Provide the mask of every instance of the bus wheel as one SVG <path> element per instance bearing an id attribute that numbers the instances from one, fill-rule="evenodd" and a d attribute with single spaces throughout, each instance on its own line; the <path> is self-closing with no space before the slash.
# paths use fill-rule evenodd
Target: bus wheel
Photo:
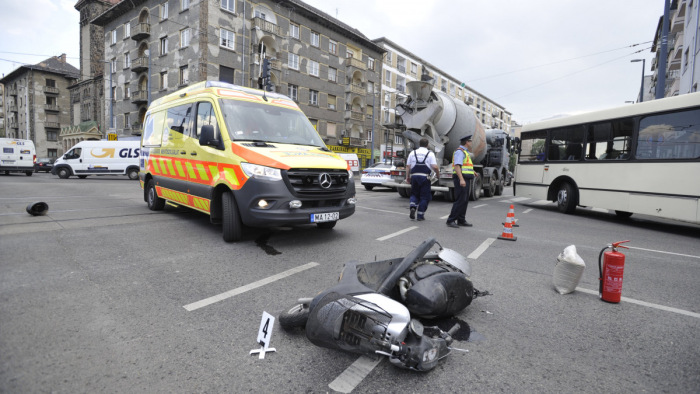
<path id="1" fill-rule="evenodd" d="M 631 217 L 633 213 L 631 212 L 615 210 L 615 214 L 616 214 L 618 218 L 625 219 Z"/>
<path id="2" fill-rule="evenodd" d="M 223 232 L 223 238 L 225 242 L 236 242 L 241 239 L 242 229 L 242 225 L 236 202 L 232 192 L 231 191 L 222 193 L 223 216 L 222 220 Z"/>
<path id="3" fill-rule="evenodd" d="M 558 210 L 563 213 L 570 214 L 574 212 L 577 205 L 577 199 L 576 192 L 573 186 L 569 182 L 565 182 L 561 184 L 561 185 L 557 195 L 557 202 Z"/>
<path id="4" fill-rule="evenodd" d="M 162 210 L 165 205 L 165 200 L 159 197 L 158 196 L 155 187 L 155 182 L 151 178 L 147 185 L 147 205 L 150 210 L 155 211 Z"/>

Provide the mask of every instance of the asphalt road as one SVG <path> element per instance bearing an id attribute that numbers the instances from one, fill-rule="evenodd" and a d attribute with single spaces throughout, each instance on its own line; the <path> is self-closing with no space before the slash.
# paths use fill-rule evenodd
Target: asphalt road
<path id="1" fill-rule="evenodd" d="M 470 202 L 468 216 L 473 228 L 450 229 L 444 223 L 451 205 L 438 197 L 430 204 L 424 223 L 408 220 L 408 201 L 387 190 L 366 191 L 359 187 L 357 213 L 328 231 L 311 226 L 247 231 L 242 243 L 224 244 L 220 227 L 210 224 L 207 216 L 184 209 L 147 210 L 138 182 L 121 177 L 93 177 L 63 180 L 49 174 L 0 176 L 0 393 L 163 392 L 426 392 L 651 392 L 700 393 L 700 226 L 643 217 L 621 221 L 607 212 L 579 208 L 576 215 L 561 215 L 553 204 L 514 198 L 509 187 L 502 196 Z M 402 257 L 429 236 L 469 257 L 475 288 L 492 294 L 478 298 L 456 318 L 468 323 L 472 331 L 470 341 L 455 341 L 456 350 L 428 374 L 399 370 L 384 360 L 377 361 L 311 345 L 302 331 L 286 332 L 275 326 L 270 345 L 277 350 L 261 359 L 249 352 L 258 348 L 256 340 L 263 310 L 276 316 L 300 297 L 312 296 L 335 282 L 346 260 L 368 261 Z M 629 239 L 621 304 L 608 304 L 597 298 L 597 255 L 607 243 Z M 552 275 L 558 253 L 572 243 L 587 265 L 577 291 L 561 296 L 552 287 Z M 520 227 L 513 228 L 516 242 L 497 240 L 511 203 Z M 29 202 L 46 201 L 50 207 L 47 216 L 30 216 L 24 211 Z"/>

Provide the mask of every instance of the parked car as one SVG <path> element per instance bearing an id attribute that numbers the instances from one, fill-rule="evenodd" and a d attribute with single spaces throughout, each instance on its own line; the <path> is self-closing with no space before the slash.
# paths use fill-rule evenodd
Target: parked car
<path id="1" fill-rule="evenodd" d="M 385 182 L 392 181 L 391 171 L 396 169 L 396 166 L 388 163 L 376 163 L 370 167 L 363 170 L 361 176 L 361 183 L 365 188 L 367 190 L 372 190 L 376 186 L 381 186 Z"/>
<path id="2" fill-rule="evenodd" d="M 53 167 L 53 163 L 55 159 L 49 158 L 37 158 L 34 164 L 34 171 L 35 173 L 42 172 L 51 172 L 51 171 Z"/>

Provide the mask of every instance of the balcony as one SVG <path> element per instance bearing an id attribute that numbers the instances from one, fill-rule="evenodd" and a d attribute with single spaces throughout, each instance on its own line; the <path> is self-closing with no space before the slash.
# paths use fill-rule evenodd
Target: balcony
<path id="1" fill-rule="evenodd" d="M 345 61 L 345 66 L 348 67 L 353 67 L 363 71 L 367 70 L 366 64 L 359 60 L 354 58 L 346 58 Z"/>
<path id="2" fill-rule="evenodd" d="M 345 119 L 350 119 L 358 121 L 364 121 L 364 116 L 363 112 L 359 111 L 350 110 L 346 110 L 345 113 Z"/>
<path id="3" fill-rule="evenodd" d="M 60 127 L 60 123 L 58 122 L 52 122 L 46 121 L 44 124 L 44 128 L 47 129 L 59 129 Z"/>
<path id="4" fill-rule="evenodd" d="M 17 89 L 15 88 L 8 88 L 7 91 L 9 96 L 17 96 Z"/>
<path id="5" fill-rule="evenodd" d="M 18 108 L 16 104 L 13 104 L 8 107 L 10 112 L 18 112 Z"/>
<path id="6" fill-rule="evenodd" d="M 59 94 L 59 91 L 57 87 L 44 86 L 43 91 L 48 94 Z"/>
<path id="7" fill-rule="evenodd" d="M 137 73 L 141 72 L 149 70 L 148 69 L 148 58 L 146 57 L 138 57 L 131 62 L 131 69 L 132 71 Z"/>
<path id="8" fill-rule="evenodd" d="M 134 104 L 144 104 L 148 102 L 148 95 L 146 90 L 140 90 L 132 92 L 131 98 L 131 102 Z"/>
<path id="9" fill-rule="evenodd" d="M 137 23 L 131 30 L 131 38 L 136 41 L 137 41 L 150 37 L 150 25 L 147 23 Z"/>
<path id="10" fill-rule="evenodd" d="M 59 112 L 60 109 L 59 109 L 58 105 L 52 104 L 46 104 L 44 108 L 46 112 Z"/>
<path id="11" fill-rule="evenodd" d="M 669 34 L 673 34 L 684 31 L 683 30 L 683 29 L 685 22 L 685 15 L 676 14 L 672 19 L 670 25 L 670 29 Z"/>
<path id="12" fill-rule="evenodd" d="M 347 85 L 345 91 L 347 93 L 351 93 L 359 95 L 365 95 L 365 90 L 362 84 L 360 83 L 354 83 Z"/>
<path id="13" fill-rule="evenodd" d="M 262 31 L 277 35 L 278 36 L 282 36 L 279 26 L 275 24 L 264 19 L 258 17 L 254 17 L 253 20 L 254 24 L 253 28 L 262 30 Z"/>

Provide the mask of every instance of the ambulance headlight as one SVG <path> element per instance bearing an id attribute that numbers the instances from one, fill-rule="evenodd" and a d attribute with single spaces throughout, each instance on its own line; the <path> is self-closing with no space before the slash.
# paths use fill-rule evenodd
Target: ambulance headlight
<path id="1" fill-rule="evenodd" d="M 249 177 L 259 178 L 263 179 L 272 180 L 282 180 L 280 169 L 273 168 L 249 163 L 241 163 L 241 167 L 245 174 Z"/>

